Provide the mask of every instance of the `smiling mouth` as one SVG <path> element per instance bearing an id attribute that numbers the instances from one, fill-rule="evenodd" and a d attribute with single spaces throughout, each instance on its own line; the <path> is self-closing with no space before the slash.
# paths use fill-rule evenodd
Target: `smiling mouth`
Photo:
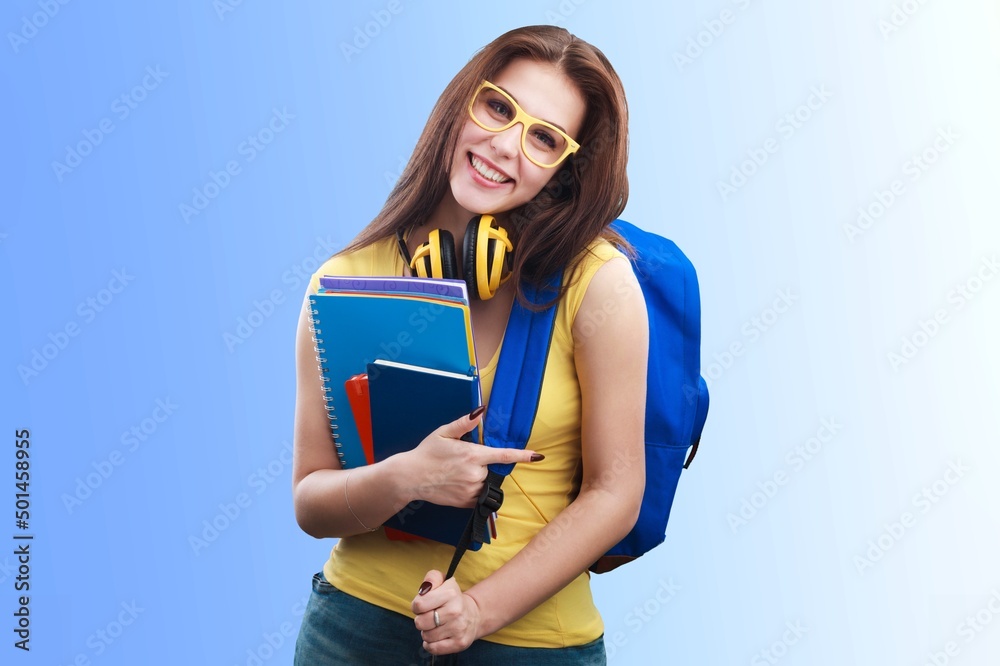
<path id="1" fill-rule="evenodd" d="M 500 184 L 510 182 L 511 178 L 493 169 L 488 166 L 474 155 L 469 152 L 469 162 L 473 169 L 484 178 L 495 183 Z"/>

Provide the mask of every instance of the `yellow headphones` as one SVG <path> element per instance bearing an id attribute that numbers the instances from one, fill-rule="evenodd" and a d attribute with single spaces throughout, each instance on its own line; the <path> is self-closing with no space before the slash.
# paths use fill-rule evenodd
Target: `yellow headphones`
<path id="1" fill-rule="evenodd" d="M 467 284 L 470 296 L 473 300 L 486 300 L 494 296 L 501 285 L 510 277 L 506 270 L 513 247 L 506 230 L 499 225 L 492 215 L 478 215 L 469 222 L 464 236 L 462 262 L 464 275 L 459 277 L 457 269 L 457 258 L 454 239 L 450 231 L 438 229 L 430 230 L 428 242 L 419 245 L 411 259 L 402 229 L 397 231 L 397 239 L 402 257 L 418 277 L 464 279 Z"/>

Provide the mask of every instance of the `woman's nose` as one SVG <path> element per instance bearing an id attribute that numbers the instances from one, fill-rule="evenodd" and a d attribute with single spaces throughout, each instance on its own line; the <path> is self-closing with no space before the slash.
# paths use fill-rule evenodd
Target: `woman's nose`
<path id="1" fill-rule="evenodd" d="M 495 134 L 490 143 L 494 151 L 497 155 L 512 158 L 517 157 L 520 147 L 520 139 L 523 131 L 521 123 L 516 123 L 508 128 Z"/>

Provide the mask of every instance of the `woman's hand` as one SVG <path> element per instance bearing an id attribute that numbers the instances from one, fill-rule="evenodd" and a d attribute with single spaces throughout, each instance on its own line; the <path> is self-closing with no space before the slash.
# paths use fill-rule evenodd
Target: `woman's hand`
<path id="1" fill-rule="evenodd" d="M 420 590 L 411 605 L 415 616 L 414 622 L 424 641 L 423 648 L 433 655 L 441 655 L 459 652 L 467 648 L 477 639 L 481 621 L 480 609 L 472 597 L 462 592 L 454 578 L 445 581 L 441 571 L 431 570 L 426 575 Z"/>
<path id="2" fill-rule="evenodd" d="M 476 505 L 488 472 L 487 465 L 495 463 L 533 462 L 543 459 L 541 455 L 529 450 L 493 448 L 472 443 L 459 439 L 479 425 L 484 411 L 481 406 L 470 414 L 440 427 L 431 433 L 416 447 L 410 451 L 398 454 L 407 458 L 405 467 L 413 485 L 409 494 L 416 500 L 428 501 L 439 505 L 469 508 Z"/>

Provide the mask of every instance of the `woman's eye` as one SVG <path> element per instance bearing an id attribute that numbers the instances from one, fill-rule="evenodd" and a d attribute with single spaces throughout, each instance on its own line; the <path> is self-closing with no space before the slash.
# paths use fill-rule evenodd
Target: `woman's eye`
<path id="1" fill-rule="evenodd" d="M 549 132 L 542 130 L 533 130 L 532 135 L 536 141 L 547 148 L 552 149 L 556 148 L 556 140 Z"/>
<path id="2" fill-rule="evenodd" d="M 511 113 L 509 107 L 504 103 L 497 100 L 492 100 L 489 104 L 491 110 L 497 115 L 504 118 L 511 118 Z"/>

